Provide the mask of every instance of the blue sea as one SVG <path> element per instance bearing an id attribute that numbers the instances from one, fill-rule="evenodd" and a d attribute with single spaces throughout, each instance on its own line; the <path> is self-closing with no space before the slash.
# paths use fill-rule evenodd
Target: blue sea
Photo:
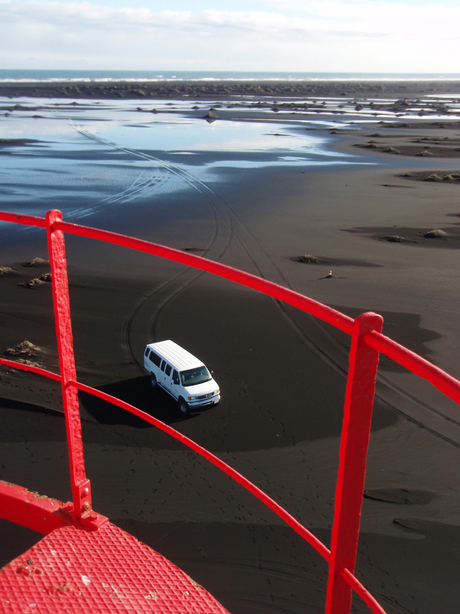
<path id="1" fill-rule="evenodd" d="M 280 81 L 327 80 L 337 81 L 344 80 L 368 80 L 383 81 L 406 80 L 460 80 L 460 73 L 364 73 L 300 72 L 255 72 L 203 71 L 133 71 L 121 70 L 117 71 L 109 70 L 40 70 L 18 69 L 0 69 L 0 82 L 36 81 L 41 82 L 63 81 L 114 82 L 145 81 L 220 81 L 245 80 L 249 81 L 266 80 Z"/>

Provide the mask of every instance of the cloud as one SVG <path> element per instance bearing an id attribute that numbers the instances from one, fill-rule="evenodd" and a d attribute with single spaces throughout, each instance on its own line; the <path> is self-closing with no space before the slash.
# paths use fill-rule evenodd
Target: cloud
<path id="1" fill-rule="evenodd" d="M 293 27 L 295 22 L 281 14 L 275 15 L 271 13 L 253 12 L 205 10 L 198 13 L 165 10 L 161 12 L 154 13 L 148 9 L 121 8 L 117 9 L 93 5 L 86 2 L 62 4 L 58 2 L 30 0 L 23 2 L 8 0 L 1 0 L 0 5 L 0 17 L 3 23 L 33 24 L 53 25 L 57 27 L 95 27 L 107 29 L 117 29 L 122 26 L 141 29 L 168 30 L 185 31 L 190 30 L 202 32 L 245 30 L 260 32 L 281 28 L 285 30 Z"/>
<path id="2" fill-rule="evenodd" d="M 114 8 L 82 2 L 63 3 L 51 0 L 0 0 L 0 21 L 1 25 L 0 50 L 5 67 L 84 68 L 181 69 L 339 71 L 455 71 L 459 36 L 460 8 L 449 9 L 448 19 L 443 11 L 425 7 L 416 8 L 402 3 L 388 5 L 382 2 L 331 0 L 305 2 L 272 0 L 271 4 L 279 6 L 279 12 L 258 11 L 204 10 L 198 12 L 165 10 L 156 13 L 147 8 Z M 281 8 L 289 5 L 303 8 L 296 17 Z"/>
<path id="3" fill-rule="evenodd" d="M 56 1 L 36 0 L 0 0 L 0 16 L 2 24 L 31 24 L 60 27 L 117 29 L 123 26 L 141 29 L 211 32 L 216 31 L 246 31 L 269 34 L 275 31 L 285 35 L 295 32 L 306 32 L 315 31 L 332 33 L 345 30 L 364 33 L 410 31 L 415 27 L 433 35 L 433 24 L 442 23 L 445 28 L 455 31 L 460 17 L 460 9 L 449 9 L 448 20 L 445 13 L 432 7 L 420 7 L 416 10 L 411 6 L 403 3 L 389 5 L 382 2 L 351 2 L 330 0 L 307 2 L 302 1 L 304 17 L 290 17 L 282 12 L 276 13 L 260 11 L 221 11 L 210 9 L 199 12 L 165 10 L 161 12 L 153 12 L 147 8 L 112 8 L 87 2 L 61 3 Z M 289 3 L 294 5 L 301 4 L 293 0 Z M 280 7 L 287 3 L 279 2 Z"/>

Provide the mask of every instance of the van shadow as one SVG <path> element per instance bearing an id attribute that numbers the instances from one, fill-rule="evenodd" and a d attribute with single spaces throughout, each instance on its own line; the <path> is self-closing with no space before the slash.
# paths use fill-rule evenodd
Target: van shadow
<path id="1" fill-rule="evenodd" d="M 98 390 L 111 395 L 128 403 L 166 424 L 171 424 L 185 419 L 180 413 L 177 403 L 165 392 L 157 386 L 154 390 L 147 377 L 140 376 L 135 378 L 113 383 L 98 387 Z M 132 413 L 90 394 L 79 391 L 79 398 L 83 407 L 99 424 L 120 425 L 127 425 L 137 428 L 149 428 L 153 426 Z M 186 419 L 192 418 L 194 414 L 186 416 Z"/>

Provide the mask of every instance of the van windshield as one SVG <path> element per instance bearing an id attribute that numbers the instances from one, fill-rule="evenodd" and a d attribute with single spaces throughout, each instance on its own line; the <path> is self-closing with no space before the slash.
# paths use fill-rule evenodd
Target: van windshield
<path id="1" fill-rule="evenodd" d="M 207 368 L 203 364 L 203 366 L 181 372 L 180 375 L 182 385 L 186 386 L 190 386 L 199 384 L 203 383 L 212 379 L 210 374 Z"/>

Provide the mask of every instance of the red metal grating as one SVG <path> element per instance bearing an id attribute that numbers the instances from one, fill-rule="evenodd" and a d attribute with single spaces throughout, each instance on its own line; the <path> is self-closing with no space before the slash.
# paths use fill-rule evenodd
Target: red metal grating
<path id="1" fill-rule="evenodd" d="M 54 530 L 33 547 L 0 570 L 0 613 L 34 613 L 38 614 L 96 612 L 100 614 L 122 612 L 154 612 L 164 614 L 229 614 L 204 588 L 162 556 L 121 529 L 108 522 L 94 532 L 78 526 L 67 526 Z"/>

